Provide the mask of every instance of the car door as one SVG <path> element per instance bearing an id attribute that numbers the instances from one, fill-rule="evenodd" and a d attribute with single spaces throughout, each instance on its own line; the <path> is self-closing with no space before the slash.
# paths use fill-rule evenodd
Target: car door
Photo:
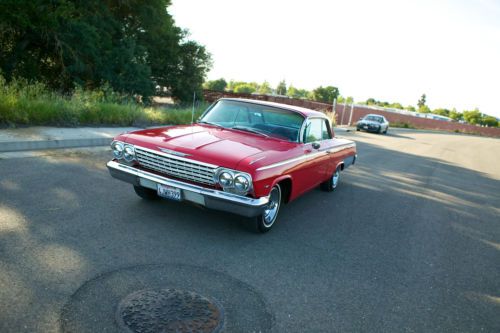
<path id="1" fill-rule="evenodd" d="M 305 187 L 309 189 L 316 186 L 327 178 L 327 172 L 330 168 L 331 160 L 330 149 L 332 145 L 332 140 L 331 131 L 325 118 L 311 118 L 307 120 L 303 134 L 303 152 L 305 156 L 311 156 L 305 160 L 307 164 L 303 166 L 307 171 L 307 176 L 305 179 L 307 183 Z"/>

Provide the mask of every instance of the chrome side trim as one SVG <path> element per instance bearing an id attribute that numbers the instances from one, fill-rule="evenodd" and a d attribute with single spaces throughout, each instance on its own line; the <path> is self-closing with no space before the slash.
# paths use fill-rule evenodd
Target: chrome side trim
<path id="1" fill-rule="evenodd" d="M 265 156 L 263 156 L 261 157 L 251 161 L 249 164 L 250 165 L 252 165 L 258 161 L 262 160 L 263 159 L 267 157 Z"/>
<path id="2" fill-rule="evenodd" d="M 318 152 L 305 155 L 294 158 L 279 162 L 266 166 L 261 167 L 257 169 L 257 171 L 261 171 L 285 165 L 291 163 L 297 162 L 315 157 L 322 154 L 330 154 L 338 152 L 347 149 L 351 148 L 356 147 L 356 143 L 348 143 L 333 148 L 329 148 Z"/>

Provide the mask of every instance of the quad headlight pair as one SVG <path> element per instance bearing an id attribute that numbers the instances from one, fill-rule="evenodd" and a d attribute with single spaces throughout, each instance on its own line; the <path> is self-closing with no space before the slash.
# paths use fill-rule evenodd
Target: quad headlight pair
<path id="1" fill-rule="evenodd" d="M 252 188 L 252 179 L 249 174 L 223 168 L 221 168 L 216 172 L 215 177 L 216 182 L 221 185 L 224 190 L 230 192 L 235 192 L 239 194 L 245 194 L 249 192 Z"/>
<path id="2" fill-rule="evenodd" d="M 129 163 L 135 160 L 136 159 L 135 154 L 135 150 L 133 145 L 125 144 L 121 142 L 117 141 L 114 141 L 111 145 L 114 157 L 119 160 L 122 159 Z"/>

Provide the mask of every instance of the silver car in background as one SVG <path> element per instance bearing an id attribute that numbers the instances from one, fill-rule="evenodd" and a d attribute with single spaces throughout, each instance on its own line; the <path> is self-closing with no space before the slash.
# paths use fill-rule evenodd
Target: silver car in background
<path id="1" fill-rule="evenodd" d="M 389 123 L 385 117 L 380 115 L 374 114 L 368 114 L 359 120 L 356 125 L 356 130 L 358 131 L 363 130 L 368 132 L 381 133 L 386 134 L 389 128 Z"/>

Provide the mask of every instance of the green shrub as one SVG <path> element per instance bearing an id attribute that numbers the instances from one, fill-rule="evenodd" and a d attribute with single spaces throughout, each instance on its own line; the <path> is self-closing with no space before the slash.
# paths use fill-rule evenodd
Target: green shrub
<path id="1" fill-rule="evenodd" d="M 390 127 L 398 128 L 402 128 L 415 129 L 415 128 L 412 124 L 405 122 L 391 122 L 390 125 Z"/>
<path id="2" fill-rule="evenodd" d="M 146 107 L 137 103 L 129 96 L 119 94 L 115 92 L 107 85 L 95 90 L 86 90 L 80 87 L 76 88 L 71 95 L 66 96 L 52 92 L 42 83 L 30 83 L 25 80 L 13 80 L 8 84 L 0 74 L 0 125 L 32 125 L 74 126 L 83 125 L 93 125 L 142 126 L 168 124 L 187 124 L 191 122 L 192 106 L 178 107 L 169 109 Z M 195 107 L 195 120 L 199 117 L 208 104 L 201 103 Z"/>

